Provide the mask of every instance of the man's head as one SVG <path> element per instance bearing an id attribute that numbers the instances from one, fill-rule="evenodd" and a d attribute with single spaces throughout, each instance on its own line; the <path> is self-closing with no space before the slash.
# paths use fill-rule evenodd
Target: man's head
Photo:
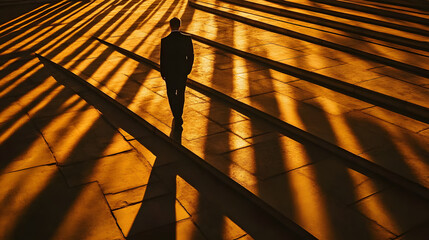
<path id="1" fill-rule="evenodd" d="M 171 30 L 179 30 L 181 23 L 180 19 L 176 17 L 175 17 L 171 19 L 170 22 L 170 26 Z"/>

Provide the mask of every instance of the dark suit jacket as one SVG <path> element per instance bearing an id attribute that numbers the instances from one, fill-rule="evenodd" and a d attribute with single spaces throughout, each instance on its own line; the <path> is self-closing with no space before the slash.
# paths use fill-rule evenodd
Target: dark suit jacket
<path id="1" fill-rule="evenodd" d="M 191 71 L 194 59 L 193 48 L 191 36 L 184 34 L 180 32 L 176 31 L 171 33 L 166 37 L 161 40 L 161 58 L 160 62 L 161 70 L 161 74 L 164 80 L 166 80 L 167 84 L 171 84 L 176 86 L 180 86 L 180 84 L 185 84 L 182 79 L 186 82 L 186 77 Z"/>

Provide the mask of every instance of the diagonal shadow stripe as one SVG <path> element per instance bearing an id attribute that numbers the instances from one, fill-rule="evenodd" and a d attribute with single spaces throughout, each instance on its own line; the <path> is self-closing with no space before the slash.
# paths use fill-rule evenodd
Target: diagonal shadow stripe
<path id="1" fill-rule="evenodd" d="M 259 11 L 261 11 L 275 15 L 295 19 L 301 21 L 329 27 L 335 29 L 360 35 L 369 37 L 371 38 L 393 43 L 409 47 L 426 51 L 429 51 L 429 46 L 426 42 L 415 40 L 409 38 L 372 30 L 361 27 L 335 21 L 319 17 L 288 10 L 269 6 L 251 2 L 242 0 L 220 0 L 223 2 L 234 4 L 240 6 Z"/>
<path id="2" fill-rule="evenodd" d="M 230 52 L 239 56 L 265 65 L 273 69 L 302 79 L 356 98 L 369 103 L 377 105 L 417 120 L 427 123 L 429 123 L 429 110 L 425 107 L 396 98 L 345 82 L 319 74 L 281 63 L 265 58 L 246 52 L 218 43 L 196 35 L 191 34 L 194 39 L 208 45 Z M 134 53 L 133 53 L 109 43 L 101 39 L 95 38 L 99 41 L 136 60 L 147 64 L 159 71 L 159 65 Z M 190 81 L 190 85 L 200 84 L 198 82 Z"/>
<path id="3" fill-rule="evenodd" d="M 230 107 L 248 116 L 256 116 L 268 122 L 273 126 L 276 126 L 282 134 L 298 141 L 302 141 L 303 140 L 322 148 L 332 153 L 349 164 L 351 168 L 366 175 L 369 175 L 380 178 L 397 186 L 424 199 L 429 200 L 429 189 L 415 182 L 411 181 L 406 178 L 366 159 L 352 153 L 346 150 L 298 128 L 264 112 L 230 97 L 212 88 L 206 86 L 188 78 L 187 85 L 195 90 L 200 92 L 208 96 L 213 97 L 228 103 Z M 139 62 L 145 63 L 158 71 L 160 70 L 160 65 L 150 60 L 100 39 L 93 37 L 97 40 L 113 48 L 117 51 Z"/>
<path id="4" fill-rule="evenodd" d="M 219 10 L 198 4 L 194 0 L 190 0 L 189 3 L 194 8 L 211 13 L 227 18 L 247 24 L 252 26 L 298 39 L 315 44 L 344 52 L 366 59 L 380 63 L 399 69 L 424 77 L 429 79 L 429 70 L 391 59 L 356 49 L 314 37 L 294 31 L 272 25 L 258 21 Z"/>
<path id="5" fill-rule="evenodd" d="M 387 10 L 365 6 L 353 3 L 342 1 L 334 0 L 336 1 L 330 0 L 313 0 L 311 1 L 319 2 L 324 4 L 336 6 L 369 13 L 373 14 L 387 17 L 391 18 L 404 20 L 406 21 L 418 23 L 424 25 L 429 26 L 429 24 L 428 19 L 423 18 L 416 16 L 409 15 L 396 12 Z M 422 9 L 428 9 L 427 5 L 423 5 L 419 7 Z"/>
<path id="6" fill-rule="evenodd" d="M 292 2 L 288 1 L 278 0 L 267 0 L 270 2 L 276 3 L 284 6 L 297 8 L 325 14 L 351 20 L 363 22 L 381 26 L 417 34 L 425 36 L 429 36 L 429 32 L 425 30 L 411 26 L 407 26 L 391 22 L 361 16 L 348 13 L 342 12 L 326 9 L 320 7 L 316 7 L 299 3 Z"/>
<path id="7" fill-rule="evenodd" d="M 82 98 L 97 109 L 116 126 L 120 127 L 135 137 L 156 156 L 164 156 L 166 151 L 165 147 L 173 149 L 177 154 L 168 158 L 186 162 L 184 167 L 175 168 L 174 162 L 167 165 L 173 167 L 172 171 L 177 171 L 177 175 L 179 175 L 194 187 L 203 195 L 207 196 L 219 205 L 222 210 L 241 227 L 252 236 L 258 239 L 317 239 L 302 228 L 254 195 L 246 189 L 213 167 L 196 155 L 167 136 L 133 112 L 99 90 L 87 82 L 66 69 L 47 59 L 41 56 L 36 54 L 39 59 L 46 67 L 57 81 L 62 84 L 73 89 Z"/>

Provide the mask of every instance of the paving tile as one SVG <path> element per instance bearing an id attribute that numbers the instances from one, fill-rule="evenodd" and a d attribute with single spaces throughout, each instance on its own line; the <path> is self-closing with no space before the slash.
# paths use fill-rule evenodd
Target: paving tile
<path id="1" fill-rule="evenodd" d="M 268 141 L 274 140 L 274 141 L 284 136 L 286 136 L 285 135 L 275 131 L 271 132 L 270 132 L 260 135 L 247 139 L 245 140 L 252 143 L 253 144 L 261 143 L 266 142 L 270 142 Z"/>
<path id="2" fill-rule="evenodd" d="M 264 79 L 260 80 L 257 80 L 257 82 L 265 86 L 269 86 L 275 91 L 278 93 L 285 95 L 297 100 L 303 100 L 313 98 L 318 95 L 313 93 L 294 86 L 290 84 L 270 79 Z"/>
<path id="3" fill-rule="evenodd" d="M 139 116 L 165 134 L 169 134 L 171 130 L 170 123 L 171 125 L 172 118 L 171 113 L 165 112 L 163 112 L 160 114 L 153 115 L 142 110 L 136 112 Z M 134 136 L 134 138 L 136 138 L 143 137 L 145 136 Z"/>
<path id="4" fill-rule="evenodd" d="M 196 139 L 188 142 L 183 143 L 184 146 L 193 152 L 197 155 L 204 159 L 204 156 L 212 154 L 219 154 L 231 151 L 240 148 L 245 147 L 250 144 L 244 140 L 236 135 L 229 132 L 222 132 L 220 133 L 201 138 Z"/>
<path id="5" fill-rule="evenodd" d="M 261 83 L 257 81 L 249 82 L 245 80 L 238 79 L 234 81 L 236 85 L 230 94 L 228 94 L 231 98 L 238 99 L 246 97 L 251 96 L 262 94 L 275 91 L 275 90 L 268 85 L 261 84 Z"/>
<path id="6" fill-rule="evenodd" d="M 225 109 L 229 109 L 223 102 L 215 100 L 216 99 L 210 99 L 210 101 L 201 103 L 195 104 L 189 107 L 196 111 L 201 112 L 207 110 L 211 110 L 221 108 Z M 186 106 L 185 107 L 186 109 Z"/>
<path id="7" fill-rule="evenodd" d="M 247 98 L 241 99 L 240 100 L 240 101 L 253 107 L 268 113 L 274 116 L 275 117 L 280 117 L 281 112 L 283 106 L 285 106 L 289 105 L 289 102 L 293 102 L 292 98 L 287 97 L 283 95 L 276 93 L 267 93 L 259 95 L 255 96 L 251 96 Z M 290 108 L 285 108 L 288 109 Z"/>
<path id="8" fill-rule="evenodd" d="M 195 225 L 191 219 L 185 219 L 168 225 L 151 230 L 146 231 L 132 236 L 126 239 L 132 240 L 145 239 L 166 239 L 189 240 L 203 240 L 207 239 Z"/>
<path id="9" fill-rule="evenodd" d="M 146 161 L 150 163 L 151 167 L 152 165 L 153 167 L 156 160 L 157 157 L 149 150 L 142 144 L 137 140 L 131 140 L 133 141 L 129 141 L 129 142 L 136 150 Z"/>
<path id="10" fill-rule="evenodd" d="M 138 73 L 147 72 L 151 70 L 148 66 L 144 64 L 129 58 L 123 58 L 121 59 L 110 59 L 105 63 L 111 64 L 117 68 L 117 72 L 126 73 Z"/>
<path id="11" fill-rule="evenodd" d="M 125 151 L 130 150 L 131 146 L 124 140 L 122 136 L 105 121 L 97 111 L 91 109 L 86 111 L 80 112 L 67 113 L 59 115 L 54 118 L 49 118 L 37 119 L 35 122 L 38 128 L 41 129 L 42 133 L 52 150 L 57 161 L 61 165 L 65 165 L 74 162 L 87 160 L 101 157 Z"/>
<path id="12" fill-rule="evenodd" d="M 197 190 L 185 180 L 179 176 L 177 176 L 176 179 L 176 197 L 177 199 L 184 208 L 191 216 L 196 214 L 203 208 L 207 207 L 207 201 L 201 201 L 202 195 L 201 196 L 198 190 Z"/>
<path id="13" fill-rule="evenodd" d="M 357 58 L 353 55 L 345 52 L 343 52 L 316 44 L 308 44 L 303 47 L 302 51 L 307 53 L 310 54 L 314 54 L 321 55 L 328 58 L 340 60 L 342 59 L 343 62 L 350 62 L 343 59 Z"/>
<path id="14" fill-rule="evenodd" d="M 364 109 L 370 107 L 374 106 L 373 105 L 355 98 L 351 97 L 318 85 L 302 80 L 298 81 L 292 82 L 289 84 L 291 85 L 309 92 L 315 96 L 315 97 L 320 96 L 322 96 L 338 103 L 352 109 Z M 291 96 L 289 96 L 293 98 L 295 97 Z"/>
<path id="15" fill-rule="evenodd" d="M 315 71 L 315 72 L 325 76 L 331 77 L 336 79 L 342 81 L 353 84 L 356 83 L 380 77 L 381 75 L 375 72 L 347 64 L 343 64 L 343 65 L 336 66 L 322 69 Z"/>
<path id="16" fill-rule="evenodd" d="M 406 47 L 405 49 L 407 50 L 400 50 L 393 47 L 390 47 L 382 46 L 382 44 L 378 44 L 380 45 L 375 45 L 375 47 L 371 46 L 366 46 L 371 50 L 369 51 L 374 51 L 375 48 L 378 54 L 385 57 L 402 62 L 410 62 L 410 64 L 424 69 L 427 69 L 429 66 L 427 63 L 428 59 L 428 56 L 424 53 L 427 51 L 417 50 L 411 50 L 412 48 L 409 51 Z M 414 39 L 418 39 L 417 35 L 413 35 L 417 37 L 412 37 Z M 406 36 L 410 38 L 411 38 L 411 34 Z"/>
<path id="17" fill-rule="evenodd" d="M 358 84 L 360 86 L 381 93 L 407 101 L 425 107 L 429 107 L 429 102 L 428 104 L 427 98 L 429 95 L 429 89 L 424 88 L 401 81 L 390 77 L 382 77 L 368 81 L 363 82 Z"/>
<path id="18" fill-rule="evenodd" d="M 0 70 L 1 76 L 3 80 L 0 84 L 1 87 L 7 89 L 8 85 L 14 87 L 18 84 L 22 86 L 24 82 L 28 84 L 32 82 L 31 80 L 35 75 L 41 78 L 47 78 L 48 74 L 42 70 L 42 66 L 38 65 L 38 60 L 34 59 L 11 58 L 5 60 L 2 64 Z M 22 72 L 22 68 L 27 70 L 23 71 Z"/>
<path id="19" fill-rule="evenodd" d="M 32 92 L 31 94 L 28 94 L 19 99 L 20 104 L 26 108 L 29 114 L 33 118 L 38 118 L 58 115 L 66 112 L 83 111 L 92 107 L 73 91 L 67 88 L 56 88 L 51 91 L 39 92 L 41 94 Z"/>
<path id="20" fill-rule="evenodd" d="M 242 101 L 254 107 L 297 127 L 354 153 L 360 154 L 381 144 L 386 140 L 376 134 L 367 132 L 368 126 L 360 126 L 358 123 L 365 120 L 364 116 L 356 115 L 351 115 L 346 117 L 329 114 L 322 110 L 305 103 L 299 102 L 289 97 L 279 94 L 273 93 L 269 93 L 244 99 Z M 276 104 L 273 105 L 273 100 Z"/>
<path id="21" fill-rule="evenodd" d="M 423 87 L 429 88 L 429 83 L 427 79 L 428 78 L 421 77 L 411 73 L 406 72 L 401 70 L 386 66 L 382 66 L 384 67 L 375 68 L 370 70 L 372 71 L 379 74 L 387 76 L 407 82 L 412 84 L 419 85 Z"/>
<path id="22" fill-rule="evenodd" d="M 147 88 L 151 89 L 160 87 L 165 88 L 165 82 L 160 76 L 158 77 L 153 77 L 155 76 L 157 72 L 158 74 L 160 73 L 155 70 L 151 69 L 151 72 L 146 74 L 138 74 L 132 73 L 134 74 L 130 75 L 130 79 L 139 83 L 140 83 Z"/>
<path id="23" fill-rule="evenodd" d="M 112 63 L 108 61 L 102 61 L 105 59 L 99 57 L 98 59 L 94 59 L 88 60 L 88 62 L 86 66 L 84 65 L 80 65 L 82 66 L 78 69 L 81 71 L 85 74 L 91 77 L 100 82 L 107 82 L 117 77 L 125 77 L 123 74 L 117 71 L 118 65 Z M 124 55 L 121 59 L 125 59 Z"/>
<path id="24" fill-rule="evenodd" d="M 259 179 L 254 175 L 242 167 L 228 159 L 227 157 L 214 155 L 206 155 L 204 160 L 217 169 L 229 177 L 252 193 L 258 193 L 258 185 Z"/>
<path id="25" fill-rule="evenodd" d="M 230 131 L 242 138 L 245 139 L 253 137 L 275 131 L 275 129 L 266 123 L 262 121 L 254 120 L 244 120 L 246 121 L 242 121 L 230 124 L 226 126 Z"/>
<path id="26" fill-rule="evenodd" d="M 339 204 L 328 197 L 326 192 L 316 182 L 297 172 L 294 171 L 289 173 L 280 175 L 265 181 L 260 184 L 260 190 L 258 194 L 263 200 L 308 231 L 318 239 L 387 239 L 396 237 L 370 220 L 355 212 L 351 209 Z"/>
<path id="27" fill-rule="evenodd" d="M 318 46 L 305 41 L 298 41 L 294 38 L 287 36 L 279 34 L 277 34 L 269 32 L 271 35 L 266 36 L 268 41 L 284 47 L 289 48 L 296 50 L 305 52 L 305 50 L 307 50 L 311 47 L 316 46 Z M 261 37 L 259 36 L 255 36 L 259 39 L 261 39 Z"/>
<path id="28" fill-rule="evenodd" d="M 253 81 L 272 78 L 270 69 L 263 69 L 261 70 L 254 71 L 248 72 L 244 72 L 236 75 L 250 82 Z"/>
<path id="29" fill-rule="evenodd" d="M 187 88 L 185 92 L 185 108 L 189 108 L 188 107 L 193 105 L 196 104 L 207 102 L 206 99 L 210 99 L 207 97 L 198 97 L 200 96 L 204 96 L 206 95 L 199 94 L 195 91 L 189 92 L 190 88 Z M 168 99 L 166 87 L 158 87 L 156 88 L 150 89 L 153 91 L 157 94 L 166 99 Z M 198 95 L 197 97 L 195 94 L 196 92 Z"/>
<path id="30" fill-rule="evenodd" d="M 186 111 L 183 116 L 184 123 L 183 126 L 183 132 L 182 137 L 190 141 L 195 139 L 214 134 L 226 131 L 227 130 L 216 123 L 210 120 L 203 115 L 195 111 Z"/>
<path id="31" fill-rule="evenodd" d="M 317 98 L 313 98 L 305 100 L 304 101 L 304 102 L 321 109 L 322 110 L 328 113 L 335 115 L 340 115 L 349 112 L 353 110 L 337 102 L 336 102 L 324 97 L 315 97 Z"/>
<path id="32" fill-rule="evenodd" d="M 10 121 L 16 119 L 16 118 L 20 118 L 24 115 L 26 115 L 26 113 L 23 109 L 21 105 L 18 104 L 15 98 L 2 98 L 2 100 L 0 103 L 0 124 L 4 122 Z"/>
<path id="33" fill-rule="evenodd" d="M 11 122 L 0 124 L 0 152 L 2 153 L 1 172 L 5 173 L 37 166 L 56 163 L 55 159 L 44 139 L 31 122 L 31 120 L 26 116 Z"/>
<path id="34" fill-rule="evenodd" d="M 405 193 L 402 191 L 395 189 L 388 189 L 362 200 L 354 205 L 355 208 L 364 215 L 376 222 L 380 225 L 392 232 L 399 235 L 419 225 L 428 221 L 429 217 L 428 213 L 429 211 L 429 204 L 421 199 Z"/>
<path id="35" fill-rule="evenodd" d="M 284 47 L 276 44 L 270 43 L 267 44 L 250 47 L 248 51 L 252 53 L 253 54 L 257 55 L 277 61 L 280 60 L 291 58 L 293 58 L 305 55 L 303 52 L 289 48 Z"/>
<path id="36" fill-rule="evenodd" d="M 190 217 L 188 213 L 183 208 L 178 201 L 174 200 L 174 196 L 169 195 L 165 195 L 160 197 L 147 200 L 140 203 L 123 208 L 113 211 L 115 217 L 119 226 L 126 237 L 132 236 L 148 230 L 164 226 Z"/>
<path id="37" fill-rule="evenodd" d="M 210 101 L 211 99 L 210 97 L 203 93 L 193 89 L 189 87 L 187 89 L 186 87 L 186 91 L 187 95 L 188 93 L 194 96 L 206 101 Z"/>
<path id="38" fill-rule="evenodd" d="M 232 55 L 230 54 L 218 52 L 216 54 L 206 55 L 203 56 L 203 58 L 205 58 L 209 60 L 214 62 L 214 64 L 227 64 L 232 62 Z"/>
<path id="39" fill-rule="evenodd" d="M 3 239 L 28 239 L 29 235 L 36 239 L 124 239 L 115 221 L 97 184 L 93 183 L 74 188 L 69 188 L 65 183 L 58 171 L 56 166 L 44 166 L 8 174 L 0 175 L 1 194 L 2 210 L 1 209 L 0 225 L 2 229 L 0 236 Z"/>
<path id="40" fill-rule="evenodd" d="M 314 162 L 328 158 L 328 154 L 320 151 L 322 150 L 311 147 L 307 147 L 293 140 L 286 137 L 279 137 L 281 138 L 269 140 L 265 142 L 259 143 L 233 151 L 225 155 L 225 157 L 243 168 L 249 172 L 263 179 L 301 167 Z"/>
<path id="41" fill-rule="evenodd" d="M 336 159 L 328 159 L 294 170 L 308 177 L 318 184 L 320 188 L 324 192 L 329 193 L 330 196 L 334 196 L 342 203 L 348 205 L 383 190 L 387 187 L 384 183 L 368 177 L 345 166 L 344 160 Z"/>
<path id="42" fill-rule="evenodd" d="M 413 142 L 403 143 L 395 141 L 391 143 L 386 143 L 386 147 L 380 147 L 366 152 L 361 155 L 362 157 L 402 176 L 409 180 L 413 181 L 427 187 L 429 186 L 429 176 L 427 170 L 429 167 L 427 161 L 429 154 L 424 146 L 419 146 L 417 142 L 411 143 Z"/>
<path id="43" fill-rule="evenodd" d="M 231 240 L 236 239 L 246 234 L 246 232 L 244 231 L 226 216 L 223 216 L 213 208 L 207 207 L 197 214 L 192 216 L 192 219 L 195 224 L 208 239 L 220 239 Z"/>
<path id="44" fill-rule="evenodd" d="M 166 83 L 161 82 L 160 74 L 159 72 L 155 70 L 152 70 L 147 72 L 143 72 L 131 73 L 133 74 L 129 75 L 129 79 L 130 79 L 137 82 L 142 84 L 148 87 L 153 86 L 162 86 Z"/>
<path id="45" fill-rule="evenodd" d="M 61 169 L 69 185 L 74 186 L 90 182 L 97 181 L 99 184 L 104 194 L 115 193 L 148 184 L 151 171 L 150 165 L 140 160 L 136 153 L 131 151 L 132 152 L 128 152 L 93 160 L 79 163 L 63 167 Z"/>
<path id="46" fill-rule="evenodd" d="M 149 95 L 153 94 L 154 93 L 147 88 L 138 83 L 132 82 L 134 81 L 128 81 L 121 86 L 120 89 L 116 90 L 117 91 L 111 90 L 117 93 L 117 97 L 126 100 L 128 100 L 128 102 L 132 102 L 134 100 L 147 99 Z"/>
<path id="47" fill-rule="evenodd" d="M 30 79 L 25 79 L 25 77 L 24 77 L 17 79 L 13 79 L 9 81 L 6 80 L 7 77 L 5 77 L 0 85 L 0 97 L 4 98 L 15 97 L 20 97 L 32 91 L 36 88 L 39 87 L 39 84 L 34 82 Z M 35 79 L 38 76 L 34 76 Z M 42 75 L 41 77 L 38 78 L 42 78 Z"/>
<path id="48" fill-rule="evenodd" d="M 234 110 L 233 110 L 226 107 L 222 108 L 216 108 L 204 110 L 200 111 L 203 115 L 222 126 L 230 123 L 234 123 L 248 119 L 247 117 L 240 113 Z"/>
<path id="49" fill-rule="evenodd" d="M 246 65 L 242 66 L 235 67 L 232 69 L 234 73 L 235 74 L 239 74 L 248 72 L 249 73 L 256 71 L 263 70 L 267 70 L 268 68 L 264 65 L 254 62 L 252 62 L 248 61 Z"/>
<path id="50" fill-rule="evenodd" d="M 356 68 L 365 69 L 377 68 L 378 67 L 385 66 L 384 64 L 360 58 L 352 54 L 344 53 L 345 52 L 335 51 L 337 52 L 333 55 L 323 54 L 324 56 L 332 58 L 342 62 L 350 64 L 351 66 L 355 66 Z M 311 46 L 312 49 L 315 46 Z"/>
<path id="51" fill-rule="evenodd" d="M 141 202 L 144 200 L 146 200 L 164 195 L 169 193 L 165 186 L 158 180 L 154 177 L 152 177 L 148 184 L 143 186 L 124 191 L 122 192 L 109 194 L 105 195 L 106 199 L 109 203 L 110 209 L 115 210 L 121 208 Z"/>
<path id="52" fill-rule="evenodd" d="M 77 4 L 81 9 L 69 9 L 69 16 L 57 11 L 62 4 L 50 6 L 47 10 L 57 14 L 50 19 L 48 14 L 32 23 L 25 16 L 11 28 L 14 32 L 6 36 L 1 48 L 12 43 L 3 54 L 11 53 L 16 57 L 24 58 L 23 49 L 39 52 L 77 74 L 110 96 L 134 110 L 137 114 L 168 135 L 172 119 L 160 73 L 130 59 L 89 37 L 95 35 L 159 63 L 159 40 L 169 32 L 165 13 L 180 15 L 188 31 L 205 37 L 277 60 L 292 57 L 289 64 L 353 83 L 369 80 L 381 74 L 413 86 L 409 88 L 392 87 L 391 79 L 380 82 L 361 82 L 391 95 L 393 90 L 400 90 L 399 96 L 424 104 L 428 94 L 413 90 L 418 86 L 427 89 L 429 85 L 422 78 L 342 52 L 260 29 L 201 11 L 188 8 L 182 2 L 177 5 L 152 1 L 119 4 L 96 3 L 88 5 Z M 363 110 L 372 105 L 300 80 L 194 41 L 196 58 L 191 78 L 236 98 L 254 96 L 244 101 L 256 107 L 357 154 L 365 153 L 374 161 L 405 172 L 405 176 L 415 181 L 427 182 L 427 141 L 421 140 L 429 136 L 427 128 L 404 118 L 385 113 L 375 107 L 361 112 L 347 110 Z M 219 125 L 242 125 L 241 132 L 246 133 L 245 123 L 248 117 L 221 107 L 223 104 L 200 95 L 187 96 L 185 111 L 196 110 L 211 120 L 193 117 L 185 123 L 193 138 L 204 133 L 209 136 L 189 142 L 184 138 L 184 144 L 193 149 L 208 162 L 240 184 L 286 213 L 321 239 L 387 239 L 396 237 L 372 221 L 330 199 L 326 195 L 343 199 L 348 203 L 372 193 L 371 180 L 332 164 L 329 158 L 291 172 L 286 182 L 283 174 L 262 182 L 252 174 L 255 166 L 241 158 L 242 166 L 219 154 L 238 148 L 249 149 L 247 155 L 264 159 L 265 152 L 253 156 L 248 142 L 268 145 L 280 136 L 268 132 L 245 140 L 230 132 L 217 133 L 222 129 Z M 42 133 L 60 164 L 70 164 L 67 168 L 77 167 L 76 174 L 99 181 L 113 181 L 108 186 L 120 189 L 130 183 L 139 182 L 142 177 L 124 164 L 141 166 L 130 159 L 115 161 L 103 156 L 129 151 L 131 148 L 121 135 L 106 122 L 87 113 L 87 105 L 54 80 L 34 56 L 33 59 L 0 61 L 0 102 L 11 96 L 18 97 Z M 0 143 L 12 160 L 2 172 L 21 170 L 13 173 L 0 175 L 0 195 L 13 204 L 0 202 L 1 206 L 25 206 L 38 191 L 44 188 L 50 176 L 55 175 L 47 188 L 57 195 L 42 204 L 37 199 L 30 209 L 39 207 L 43 212 L 20 215 L 19 210 L 8 214 L 4 207 L 0 211 L 0 228 L 16 232 L 19 239 L 28 239 L 28 233 L 38 232 L 41 239 L 123 239 L 96 183 L 72 188 L 68 188 L 58 174 L 36 174 L 31 178 L 23 174 L 41 167 L 22 169 L 56 162 L 43 139 L 29 124 L 25 116 L 13 121 L 6 121 L 0 139 L 5 138 L 6 144 Z M 167 199 L 155 182 L 149 185 L 154 191 L 151 197 L 142 181 L 139 185 L 106 197 L 117 215 L 122 230 L 131 229 L 143 195 L 148 202 L 148 216 L 136 217 L 135 238 L 218 239 L 252 239 L 222 216 L 193 212 L 200 225 L 196 226 L 181 207 L 185 205 L 189 213 L 193 202 L 194 208 L 211 209 L 210 203 L 203 206 L 199 198 L 186 206 L 184 198 L 192 199 L 191 191 L 183 191 L 179 204 L 173 197 Z M 395 50 L 339 35 L 340 31 L 323 28 L 303 28 L 302 22 L 292 20 L 279 26 L 314 36 L 424 67 L 428 63 L 404 51 Z M 125 139 L 129 140 L 151 165 L 164 161 L 165 156 L 156 156 L 144 146 L 152 140 L 144 136 L 133 136 L 120 130 Z M 400 237 L 415 239 L 426 237 L 420 227 L 427 225 L 427 221 L 411 228 Z M 320 157 L 316 151 L 286 145 L 285 157 L 293 153 Z M 19 109 L 6 103 L 0 118 L 10 119 Z M 171 218 L 174 205 L 186 216 L 185 220 L 176 221 L 180 213 Z M 199 129 L 191 119 L 216 123 Z M 22 174 L 6 182 L 13 184 L 1 184 L 4 175 Z M 8 226 L 15 224 L 11 219 L 30 215 L 29 221 L 19 219 L 15 229 Z M 39 217 L 48 220 L 45 227 L 36 229 Z M 2 194 L 10 190 L 27 194 L 24 198 L 13 194 Z M 102 172 L 111 166 L 113 170 L 103 178 L 97 171 Z M 419 133 L 420 137 L 398 127 L 395 124 Z M 351 195 L 345 187 L 350 185 L 355 192 Z M 97 161 L 99 168 L 89 167 Z M 174 154 L 166 150 L 164 155 Z M 95 190 L 80 190 L 89 187 Z M 10 224 L 4 228 L 1 223 Z M 349 177 L 357 181 L 351 183 Z M 279 157 L 273 156 L 271 162 Z"/>
<path id="53" fill-rule="evenodd" d="M 429 127 L 429 125 L 413 119 L 407 117 L 397 113 L 389 111 L 385 109 L 378 107 L 374 107 L 362 110 L 365 113 L 393 124 L 402 128 L 404 128 L 414 132 L 419 132 Z"/>
<path id="54" fill-rule="evenodd" d="M 168 126 L 170 126 L 171 122 L 173 118 L 168 101 L 167 99 L 160 96 L 156 94 L 154 94 L 154 98 L 152 100 L 148 101 L 136 102 L 130 106 L 129 107 L 132 111 L 139 115 L 143 115 L 144 117 L 144 113 L 148 113 L 158 120 L 159 121 Z M 185 104 L 184 110 L 184 112 L 187 108 Z"/>
<path id="55" fill-rule="evenodd" d="M 344 64 L 343 62 L 336 60 L 335 60 L 318 55 L 312 55 L 306 55 L 298 57 L 288 59 L 280 61 L 282 63 L 286 64 L 303 69 L 308 71 L 312 71 L 325 68 L 336 66 Z"/>
<path id="56" fill-rule="evenodd" d="M 209 98 L 201 94 L 195 95 L 195 91 L 189 92 L 191 91 L 186 91 L 185 96 L 185 104 L 186 106 L 190 106 L 195 104 L 207 102 L 208 99 L 209 101 Z M 202 95 L 204 97 L 199 97 Z"/>
<path id="57" fill-rule="evenodd" d="M 282 82 L 286 83 L 295 81 L 299 80 L 299 78 L 283 73 L 272 69 L 268 69 L 269 73 L 270 73 L 270 77 L 281 82 Z"/>

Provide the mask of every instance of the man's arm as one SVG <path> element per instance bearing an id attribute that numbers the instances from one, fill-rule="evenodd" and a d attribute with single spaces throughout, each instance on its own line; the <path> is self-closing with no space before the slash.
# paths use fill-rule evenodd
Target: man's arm
<path id="1" fill-rule="evenodd" d="M 165 46 L 164 39 L 161 39 L 161 46 L 160 57 L 160 61 L 161 75 L 164 80 L 166 79 L 166 51 Z"/>
<path id="2" fill-rule="evenodd" d="M 189 74 L 191 72 L 194 60 L 194 55 L 192 39 L 189 35 L 189 41 L 187 41 L 187 47 L 186 45 L 187 53 L 187 70 L 187 74 Z"/>

